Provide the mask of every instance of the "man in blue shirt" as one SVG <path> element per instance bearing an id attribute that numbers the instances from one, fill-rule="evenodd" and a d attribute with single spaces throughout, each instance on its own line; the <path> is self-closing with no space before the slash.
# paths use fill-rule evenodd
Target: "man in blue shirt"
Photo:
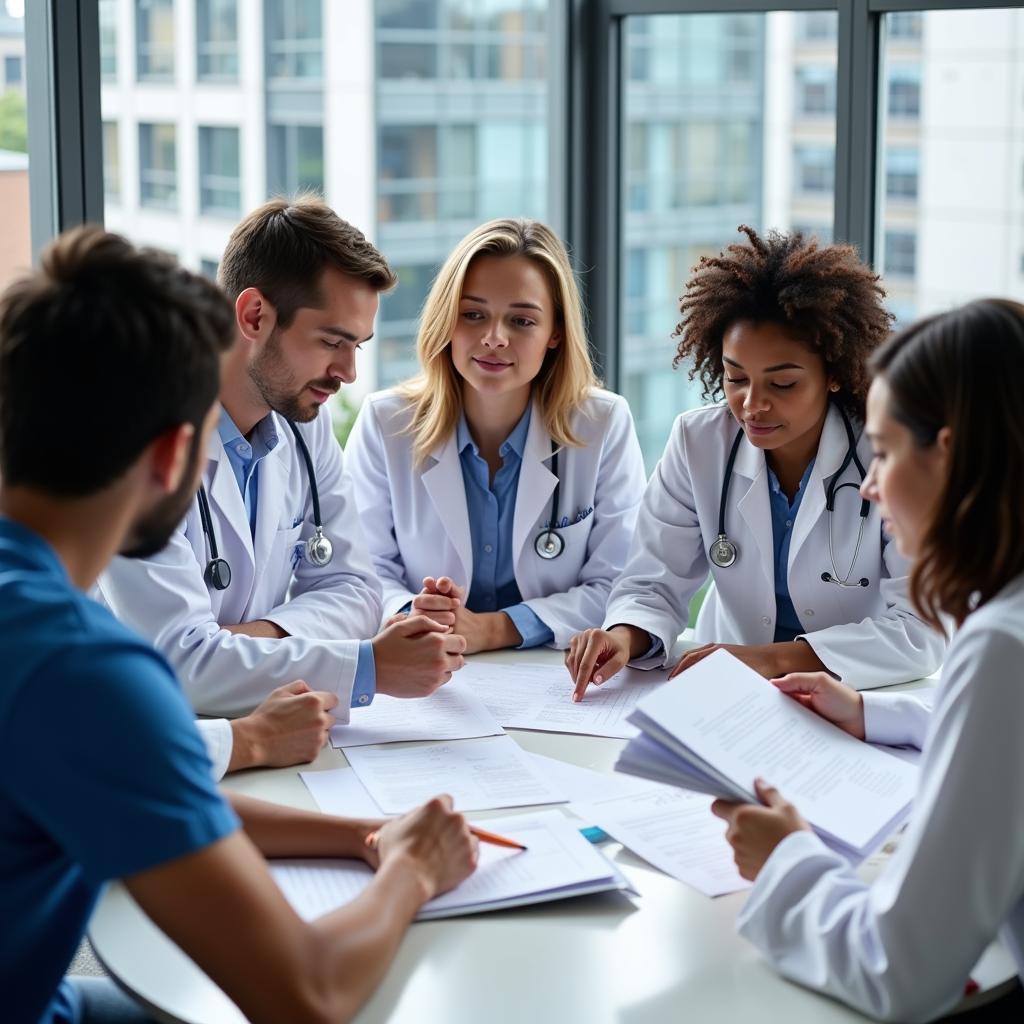
<path id="1" fill-rule="evenodd" d="M 475 841 L 445 796 L 389 824 L 295 811 L 236 796 L 229 807 L 212 785 L 208 758 L 176 679 L 164 658 L 85 594 L 115 553 L 144 558 L 159 551 L 194 495 L 206 442 L 215 423 L 219 364 L 234 338 L 232 309 L 213 285 L 177 267 L 169 256 L 137 251 L 119 237 L 88 227 L 59 238 L 44 254 L 40 271 L 9 288 L 0 304 L 0 720 L 0 1017 L 21 1023 L 144 1019 L 108 982 L 100 995 L 63 976 L 105 882 L 120 877 L 148 915 L 202 967 L 253 1021 L 347 1020 L 377 985 L 420 904 L 465 878 L 475 865 Z M 311 926 L 297 918 L 272 880 L 259 853 L 271 856 L 361 856 L 378 868 L 374 882 L 360 898 Z M 69 422 L 88 441 L 68 460 Z M 365 841 L 378 828 L 374 850 Z"/>

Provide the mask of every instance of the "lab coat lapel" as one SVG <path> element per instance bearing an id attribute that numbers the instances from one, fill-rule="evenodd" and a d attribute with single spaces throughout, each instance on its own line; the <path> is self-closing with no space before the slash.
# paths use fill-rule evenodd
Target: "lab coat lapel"
<path id="1" fill-rule="evenodd" d="M 453 429 L 447 441 L 437 446 L 428 458 L 434 463 L 423 472 L 422 480 L 429 497 L 464 569 L 464 578 L 467 589 L 472 579 L 473 562 L 471 534 L 462 468 L 457 447 L 456 433 Z"/>
<path id="2" fill-rule="evenodd" d="M 548 518 L 544 511 L 550 504 L 551 497 L 558 480 L 548 467 L 552 454 L 551 437 L 544 423 L 542 411 L 538 404 L 534 402 L 521 466 L 516 496 L 513 524 L 513 547 L 514 565 L 518 567 L 525 547 L 539 518 Z M 557 512 L 559 518 L 570 513 L 560 508 Z M 564 487 L 559 497 L 566 498 Z"/>
<path id="3" fill-rule="evenodd" d="M 825 494 L 827 482 L 839 468 L 847 450 L 847 439 L 841 415 L 836 407 L 830 404 L 819 442 L 818 450 L 794 524 L 787 569 L 794 564 L 801 548 L 825 511 Z"/>
<path id="4" fill-rule="evenodd" d="M 726 511 L 726 532 L 735 538 L 730 532 L 729 519 L 729 508 L 734 502 L 745 524 L 747 533 L 754 541 L 761 566 L 770 587 L 774 590 L 774 549 L 766 466 L 763 452 L 755 447 L 744 436 L 737 453 Z M 754 553 L 741 551 L 743 544 L 739 541 L 740 555 Z"/>
<path id="5" fill-rule="evenodd" d="M 254 590 L 271 565 L 271 557 L 278 531 L 289 524 L 285 522 L 291 514 L 302 515 L 307 502 L 292 503 L 287 499 L 290 494 L 309 494 L 308 486 L 302 487 L 303 481 L 290 480 L 290 473 L 304 474 L 304 468 L 289 454 L 295 443 L 289 427 L 278 425 L 278 444 L 263 458 L 259 468 L 259 483 L 254 543 L 256 568 Z M 275 557 L 292 557 L 289 551 L 276 553 Z"/>
<path id="6" fill-rule="evenodd" d="M 211 517 L 220 556 L 228 561 L 232 575 L 232 585 L 226 593 L 228 597 L 249 592 L 254 572 L 253 542 L 250 533 L 242 495 L 222 442 L 215 432 L 210 439 L 208 452 L 209 462 L 206 477 L 206 482 L 211 509 Z M 237 555 L 245 555 L 243 560 Z"/>

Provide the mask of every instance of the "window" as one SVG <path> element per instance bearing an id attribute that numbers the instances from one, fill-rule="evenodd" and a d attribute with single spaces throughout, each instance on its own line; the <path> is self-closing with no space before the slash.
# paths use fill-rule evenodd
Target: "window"
<path id="1" fill-rule="evenodd" d="M 212 214 L 236 218 L 241 212 L 240 155 L 239 129 L 231 127 L 199 127 L 200 186 L 200 211 L 205 214 Z"/>
<path id="2" fill-rule="evenodd" d="M 804 66 L 797 69 L 796 78 L 797 114 L 807 116 L 825 116 L 834 118 L 836 111 L 836 72 L 834 68 L 811 66 Z"/>
<path id="3" fill-rule="evenodd" d="M 891 118 L 917 118 L 920 114 L 920 99 L 921 95 L 920 72 L 917 67 L 893 67 L 888 82 L 888 111 Z"/>
<path id="4" fill-rule="evenodd" d="M 886 231 L 884 247 L 884 274 L 898 276 L 913 276 L 916 271 L 916 234 L 912 232 L 900 231 Z"/>
<path id="5" fill-rule="evenodd" d="M 299 192 L 308 190 L 324 193 L 324 152 L 322 127 L 309 125 L 270 125 L 267 134 L 268 157 L 267 190 L 269 195 L 294 195 Z"/>
<path id="6" fill-rule="evenodd" d="M 650 468 L 660 455 L 675 415 L 701 403 L 701 385 L 687 379 L 687 366 L 672 370 L 679 298 L 700 256 L 717 254 L 726 244 L 742 240 L 736 225 L 787 229 L 796 223 L 827 224 L 831 233 L 835 119 L 837 14 L 833 12 L 631 15 L 624 20 L 624 44 L 620 219 L 619 382 L 632 408 L 645 459 Z M 770 41 L 776 49 L 788 59 L 768 59 Z M 800 188 L 790 184 L 799 171 Z"/>
<path id="7" fill-rule="evenodd" d="M 237 0 L 197 0 L 196 8 L 197 56 L 197 77 L 201 80 L 237 80 L 239 69 Z"/>
<path id="8" fill-rule="evenodd" d="M 378 333 L 379 343 L 380 387 L 390 386 L 414 374 L 418 368 L 415 345 L 420 309 L 438 268 L 434 263 L 398 265 L 394 269 L 399 283 L 395 290 L 381 297 L 380 323 Z"/>
<path id="9" fill-rule="evenodd" d="M 797 145 L 794 150 L 795 189 L 801 193 L 818 193 L 831 194 L 834 187 L 834 148 L 810 145 Z"/>
<path id="10" fill-rule="evenodd" d="M 174 0 L 135 0 L 136 26 L 137 73 L 140 80 L 164 81 L 173 79 L 175 66 L 174 61 Z"/>
<path id="11" fill-rule="evenodd" d="M 267 38 L 267 76 L 271 79 L 320 79 L 323 73 L 322 0 L 266 0 Z"/>
<path id="12" fill-rule="evenodd" d="M 6 88 L 23 88 L 24 84 L 23 65 L 23 57 L 20 55 L 9 55 L 4 57 L 4 80 Z"/>
<path id="13" fill-rule="evenodd" d="M 177 181 L 176 130 L 173 124 L 139 124 L 139 163 L 140 205 L 174 211 L 177 206 Z"/>
<path id="14" fill-rule="evenodd" d="M 107 201 L 117 202 L 121 199 L 120 168 L 120 142 L 119 127 L 116 122 L 103 122 L 102 128 L 103 142 L 103 161 L 104 191 Z"/>
<path id="15" fill-rule="evenodd" d="M 210 280 L 216 282 L 219 265 L 219 260 L 203 257 L 200 261 L 200 273 Z"/>
<path id="16" fill-rule="evenodd" d="M 922 38 L 922 34 L 924 14 L 920 12 L 901 12 L 888 15 L 886 21 L 886 32 L 890 40 L 913 41 L 918 41 Z"/>
<path id="17" fill-rule="evenodd" d="M 890 199 L 903 200 L 912 200 L 917 198 L 918 190 L 918 172 L 919 158 L 917 149 L 889 148 L 886 158 L 886 197 Z"/>
<path id="18" fill-rule="evenodd" d="M 117 0 L 99 0 L 98 12 L 100 39 L 100 56 L 101 76 L 104 81 L 114 81 L 117 76 Z"/>

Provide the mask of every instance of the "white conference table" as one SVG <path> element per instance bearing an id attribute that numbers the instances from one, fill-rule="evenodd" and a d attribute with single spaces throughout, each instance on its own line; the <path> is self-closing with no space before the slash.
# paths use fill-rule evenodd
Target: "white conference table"
<path id="1" fill-rule="evenodd" d="M 356 1018 L 362 1024 L 433 1024 L 496 1024 L 557 1021 L 592 1024 L 660 1024 L 673 1020 L 757 1021 L 766 1024 L 847 1024 L 869 1019 L 832 1000 L 781 979 L 735 931 L 735 919 L 746 893 L 711 899 L 652 868 L 614 842 L 602 848 L 620 866 L 640 895 L 605 894 L 498 912 L 412 924 L 382 985 Z M 109 886 L 91 921 L 89 936 L 98 957 L 110 974 L 148 1008 L 157 1020 L 198 1024 L 235 1024 L 244 1020 L 240 1010 L 140 910 L 120 883 Z M 297 772 L 344 766 L 343 752 L 326 747 L 312 765 L 240 773 L 225 780 L 227 788 L 287 805 L 316 809 Z M 610 772 L 623 740 L 513 730 L 511 734 L 523 748 L 596 770 Z M 1014 963 L 1000 946 L 992 945 L 972 974 L 983 990 L 969 1002 L 972 1006 L 1003 993 L 1015 979 Z M 545 650 L 477 656 L 482 661 L 561 662 L 558 652 Z M 474 820 L 511 812 L 474 813 Z"/>

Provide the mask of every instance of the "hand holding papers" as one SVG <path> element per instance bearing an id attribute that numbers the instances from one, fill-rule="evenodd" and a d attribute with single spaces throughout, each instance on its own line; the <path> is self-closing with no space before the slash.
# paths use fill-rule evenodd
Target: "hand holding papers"
<path id="1" fill-rule="evenodd" d="M 553 900 L 590 893 L 629 889 L 628 883 L 608 860 L 583 839 L 569 821 L 557 813 L 549 812 L 488 821 L 488 825 L 528 847 L 525 852 L 490 845 L 481 847 L 478 869 L 456 888 L 426 903 L 419 914 L 419 921 Z M 308 921 L 351 901 L 369 884 L 373 871 L 359 860 L 282 860 L 270 863 L 272 875 L 298 914 Z"/>
<path id="2" fill-rule="evenodd" d="M 915 767 L 855 739 L 775 689 L 766 680 L 724 651 L 717 651 L 687 671 L 686 675 L 642 701 L 630 718 L 645 734 L 629 743 L 616 763 L 617 770 L 732 800 L 756 801 L 752 780 L 759 775 L 767 779 L 792 801 L 818 833 L 849 855 L 860 858 L 889 833 L 907 811 L 916 786 Z"/>

